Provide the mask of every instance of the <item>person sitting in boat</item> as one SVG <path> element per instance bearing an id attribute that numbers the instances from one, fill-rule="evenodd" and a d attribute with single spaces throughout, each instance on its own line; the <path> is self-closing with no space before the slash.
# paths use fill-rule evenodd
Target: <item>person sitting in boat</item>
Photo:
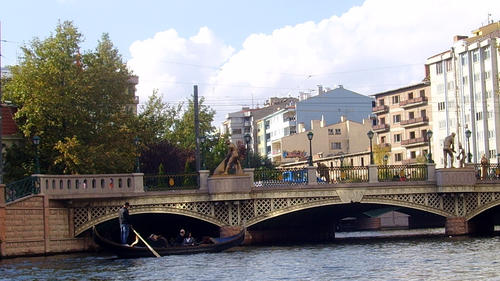
<path id="1" fill-rule="evenodd" d="M 185 231 L 184 229 L 180 229 L 179 233 L 176 238 L 174 242 L 174 245 L 183 245 L 184 240 L 186 237 Z"/>
<path id="2" fill-rule="evenodd" d="M 195 245 L 195 240 L 192 236 L 192 234 L 190 231 L 184 239 L 183 242 L 184 247 L 185 246 L 191 246 Z"/>
<path id="3" fill-rule="evenodd" d="M 164 248 L 169 246 L 169 244 L 166 238 L 161 235 L 157 234 L 152 234 L 148 237 L 147 241 L 149 245 L 155 248 Z"/>

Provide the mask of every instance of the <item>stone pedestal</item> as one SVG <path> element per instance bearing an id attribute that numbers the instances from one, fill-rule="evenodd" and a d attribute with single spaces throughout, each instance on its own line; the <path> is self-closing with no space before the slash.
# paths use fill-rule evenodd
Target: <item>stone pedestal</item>
<path id="1" fill-rule="evenodd" d="M 312 166 L 309 166 L 307 167 L 308 183 L 306 184 L 311 185 L 316 185 L 318 184 L 317 179 L 316 171 L 316 167 Z"/>
<path id="2" fill-rule="evenodd" d="M 460 190 L 447 188 L 449 187 L 472 186 L 476 183 L 475 173 L 474 169 L 466 168 L 446 168 L 444 169 L 440 169 L 436 170 L 436 183 L 438 187 L 438 192 L 455 192 Z"/>
<path id="3" fill-rule="evenodd" d="M 253 182 L 253 178 L 249 175 L 233 176 L 235 175 L 222 176 L 213 176 L 208 178 L 208 194 L 231 193 L 249 193 L 251 189 Z"/>
<path id="4" fill-rule="evenodd" d="M 208 170 L 200 170 L 199 173 L 200 178 L 199 179 L 200 181 L 199 190 L 206 191 L 208 191 L 208 179 L 210 171 Z"/>
<path id="5" fill-rule="evenodd" d="M 368 166 L 369 182 L 370 183 L 377 183 L 378 181 L 378 166 L 373 164 L 371 164 Z"/>

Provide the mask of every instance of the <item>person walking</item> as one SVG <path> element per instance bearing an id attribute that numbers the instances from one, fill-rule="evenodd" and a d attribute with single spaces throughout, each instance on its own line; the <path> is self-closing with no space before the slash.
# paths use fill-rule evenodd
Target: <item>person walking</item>
<path id="1" fill-rule="evenodd" d="M 121 243 L 123 244 L 127 244 L 130 228 L 130 220 L 129 211 L 128 209 L 130 206 L 129 202 L 125 202 L 123 206 L 120 208 L 119 213 L 120 232 L 121 234 Z"/>

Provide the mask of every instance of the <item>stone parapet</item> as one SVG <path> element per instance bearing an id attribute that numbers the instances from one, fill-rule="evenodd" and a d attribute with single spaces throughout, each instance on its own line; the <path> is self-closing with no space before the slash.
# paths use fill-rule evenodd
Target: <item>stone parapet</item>
<path id="1" fill-rule="evenodd" d="M 133 173 L 131 174 L 117 174 L 95 175 L 35 175 L 38 177 L 40 186 L 40 194 L 55 195 L 90 194 L 129 193 L 140 193 L 144 192 L 143 179 L 143 173 Z"/>

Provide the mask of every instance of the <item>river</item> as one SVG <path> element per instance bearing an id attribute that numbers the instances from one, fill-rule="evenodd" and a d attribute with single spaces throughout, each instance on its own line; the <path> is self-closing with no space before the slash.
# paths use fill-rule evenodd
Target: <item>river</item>
<path id="1" fill-rule="evenodd" d="M 500 280 L 500 236 L 482 238 L 460 237 L 436 237 L 396 239 L 360 239 L 313 245 L 241 247 L 227 252 L 181 256 L 168 256 L 159 258 L 117 259 L 111 256 L 102 254 L 74 254 L 39 257 L 17 258 L 0 260 L 0 280 L 172 280 L 364 280 Z"/>

